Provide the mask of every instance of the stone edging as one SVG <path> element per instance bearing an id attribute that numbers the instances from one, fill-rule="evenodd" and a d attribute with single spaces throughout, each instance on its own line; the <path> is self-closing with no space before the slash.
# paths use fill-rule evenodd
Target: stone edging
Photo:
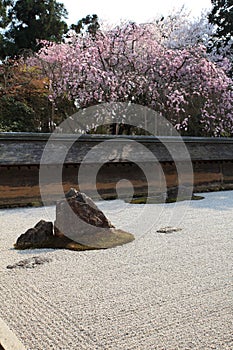
<path id="1" fill-rule="evenodd" d="M 26 348 L 24 346 L 18 339 L 15 335 L 9 328 L 4 321 L 0 318 L 0 343 L 4 350 L 26 350 Z"/>

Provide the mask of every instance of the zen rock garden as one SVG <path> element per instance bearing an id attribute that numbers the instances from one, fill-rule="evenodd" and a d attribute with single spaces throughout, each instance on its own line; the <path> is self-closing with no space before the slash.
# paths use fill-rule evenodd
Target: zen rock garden
<path id="1" fill-rule="evenodd" d="M 43 248 L 68 249 L 77 251 L 95 249 L 105 249 L 128 243 L 134 240 L 134 236 L 130 233 L 115 228 L 102 212 L 88 196 L 72 188 L 67 194 L 65 199 L 56 203 L 56 219 L 54 223 L 41 220 L 32 228 L 28 229 L 24 234 L 20 235 L 15 244 L 15 249 L 34 249 Z"/>

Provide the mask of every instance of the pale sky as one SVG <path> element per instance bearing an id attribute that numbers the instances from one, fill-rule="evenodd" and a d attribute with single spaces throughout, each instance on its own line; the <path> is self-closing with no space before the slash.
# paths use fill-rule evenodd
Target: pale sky
<path id="1" fill-rule="evenodd" d="M 60 0 L 65 6 L 69 13 L 68 24 L 75 23 L 80 19 L 89 14 L 97 14 L 100 19 L 109 21 L 111 23 L 116 23 L 126 19 L 141 23 L 149 21 L 157 16 L 157 14 L 167 14 L 173 12 L 174 9 L 179 8 L 184 5 L 187 10 L 190 10 L 192 18 L 200 16 L 202 11 L 211 8 L 211 0 L 178 0 L 174 1 L 168 0 L 143 0 L 139 2 L 136 0 L 88 0 Z"/>

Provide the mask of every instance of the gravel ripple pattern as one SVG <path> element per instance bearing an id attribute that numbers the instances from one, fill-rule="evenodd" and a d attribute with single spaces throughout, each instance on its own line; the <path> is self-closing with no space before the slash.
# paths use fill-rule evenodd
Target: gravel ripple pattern
<path id="1" fill-rule="evenodd" d="M 191 202 L 183 216 L 185 203 L 164 205 L 161 212 L 161 206 L 156 204 L 147 205 L 144 211 L 145 220 L 140 217 L 143 206 L 127 204 L 120 200 L 116 201 L 100 202 L 99 206 L 110 220 L 119 228 L 130 230 L 136 237 L 135 241 L 120 247 L 107 250 L 77 252 L 65 250 L 37 250 L 17 251 L 12 248 L 18 236 L 42 218 L 48 220 L 54 219 L 55 207 L 0 210 L 0 316 L 23 344 L 27 350 L 108 350 L 187 350 L 191 349 L 202 350 L 214 349 L 225 350 L 233 349 L 232 320 L 233 302 L 232 283 L 233 191 L 204 194 L 205 200 Z M 49 261 L 34 268 L 18 269 L 6 269 L 7 266 L 36 256 Z M 182 228 L 182 230 L 168 234 L 156 232 L 162 227 L 173 226 Z M 168 217 L 176 210 L 176 218 L 180 216 L 180 222 L 168 222 Z"/>

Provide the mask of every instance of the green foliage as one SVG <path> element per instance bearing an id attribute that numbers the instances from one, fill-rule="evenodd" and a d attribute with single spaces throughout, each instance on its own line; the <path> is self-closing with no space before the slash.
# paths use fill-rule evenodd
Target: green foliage
<path id="1" fill-rule="evenodd" d="M 53 131 L 53 126 L 51 126 L 51 122 L 55 125 L 59 125 L 64 119 L 76 112 L 76 108 L 71 101 L 65 100 L 58 102 L 57 108 L 54 109 L 53 105 L 48 101 L 47 95 L 41 94 L 28 95 L 23 99 L 20 95 L 21 100 L 17 99 L 17 96 L 10 96 L 9 94 L 0 98 L 0 132 L 49 132 Z"/>
<path id="2" fill-rule="evenodd" d="M 19 58 L 23 55 L 26 56 L 32 52 L 37 52 L 41 47 L 41 41 L 61 42 L 68 29 L 67 24 L 63 21 L 67 16 L 67 11 L 62 3 L 52 0 L 0 0 L 0 27 L 2 31 L 0 34 L 0 59 L 5 60 L 3 64 L 0 64 L 0 131 L 37 132 L 51 132 L 55 126 L 70 115 L 76 112 L 76 108 L 73 103 L 67 99 L 57 102 L 56 108 L 48 99 L 48 81 L 46 84 L 46 77 L 38 77 L 37 71 L 24 71 L 22 67 L 22 63 Z M 75 30 L 80 32 L 86 30 L 90 33 L 94 34 L 99 27 L 98 18 L 95 14 L 91 16 L 87 16 L 78 22 L 76 26 L 70 26 Z"/>
<path id="3" fill-rule="evenodd" d="M 46 40 L 60 42 L 64 33 L 66 33 L 68 29 L 67 24 L 62 19 L 67 17 L 67 12 L 63 4 L 53 0 L 19 0 L 13 3 L 9 0 L 7 8 L 2 2 L 2 24 L 6 29 L 4 36 L 2 39 L 2 46 L 0 52 L 0 56 L 1 58 L 18 56 L 28 50 L 35 52 L 39 50 L 41 46 L 39 43 L 40 40 Z M 6 12 L 8 17 L 8 23 L 4 20 Z M 6 28 L 6 24 L 10 23 L 9 28 Z"/>
<path id="4" fill-rule="evenodd" d="M 216 26 L 216 30 L 210 41 L 209 45 L 209 52 L 216 52 L 221 55 L 227 58 L 231 63 L 231 68 L 229 72 L 230 77 L 233 78 L 233 0 L 211 0 L 213 7 L 211 12 L 209 15 L 209 22 Z"/>
<path id="5" fill-rule="evenodd" d="M 0 0 L 0 28 L 6 28 L 10 21 L 10 19 L 8 15 L 8 7 L 13 5 L 13 1 L 11 0 Z"/>
<path id="6" fill-rule="evenodd" d="M 77 22 L 77 24 L 72 24 L 69 28 L 73 30 L 78 34 L 84 30 L 86 30 L 86 31 L 94 36 L 100 27 L 99 23 L 98 22 L 98 16 L 95 14 L 91 15 L 88 15 Z"/>
<path id="7" fill-rule="evenodd" d="M 142 128 L 127 124 L 119 123 L 110 123 L 112 124 L 107 124 L 99 126 L 98 126 L 95 128 L 93 128 L 86 133 L 91 134 L 98 134 L 117 135 L 148 135 L 146 136 L 152 135 L 146 130 L 145 130 Z"/>
<path id="8" fill-rule="evenodd" d="M 30 132 L 37 131 L 35 125 L 35 113 L 33 109 L 29 106 L 21 101 L 17 101 L 15 98 L 6 96 L 0 99 L 0 131 L 13 131 L 11 132 L 21 131 Z"/>
<path id="9" fill-rule="evenodd" d="M 48 81 L 45 77 L 41 77 L 36 67 L 32 67 L 28 70 L 21 61 L 11 61 L 9 60 L 0 66 L 0 131 L 31 132 L 49 132 L 53 131 L 55 125 L 59 125 L 64 119 L 76 112 L 76 108 L 73 102 L 66 99 L 58 100 L 56 108 L 55 107 L 48 98 L 49 91 L 48 88 Z"/>
<path id="10" fill-rule="evenodd" d="M 220 40 L 215 43 L 219 46 L 223 43 L 226 46 L 231 39 L 232 39 L 233 33 L 233 0 L 212 0 L 211 2 L 213 6 L 211 13 L 209 15 L 209 22 L 217 26 L 215 37 L 217 41 L 218 38 Z"/>

